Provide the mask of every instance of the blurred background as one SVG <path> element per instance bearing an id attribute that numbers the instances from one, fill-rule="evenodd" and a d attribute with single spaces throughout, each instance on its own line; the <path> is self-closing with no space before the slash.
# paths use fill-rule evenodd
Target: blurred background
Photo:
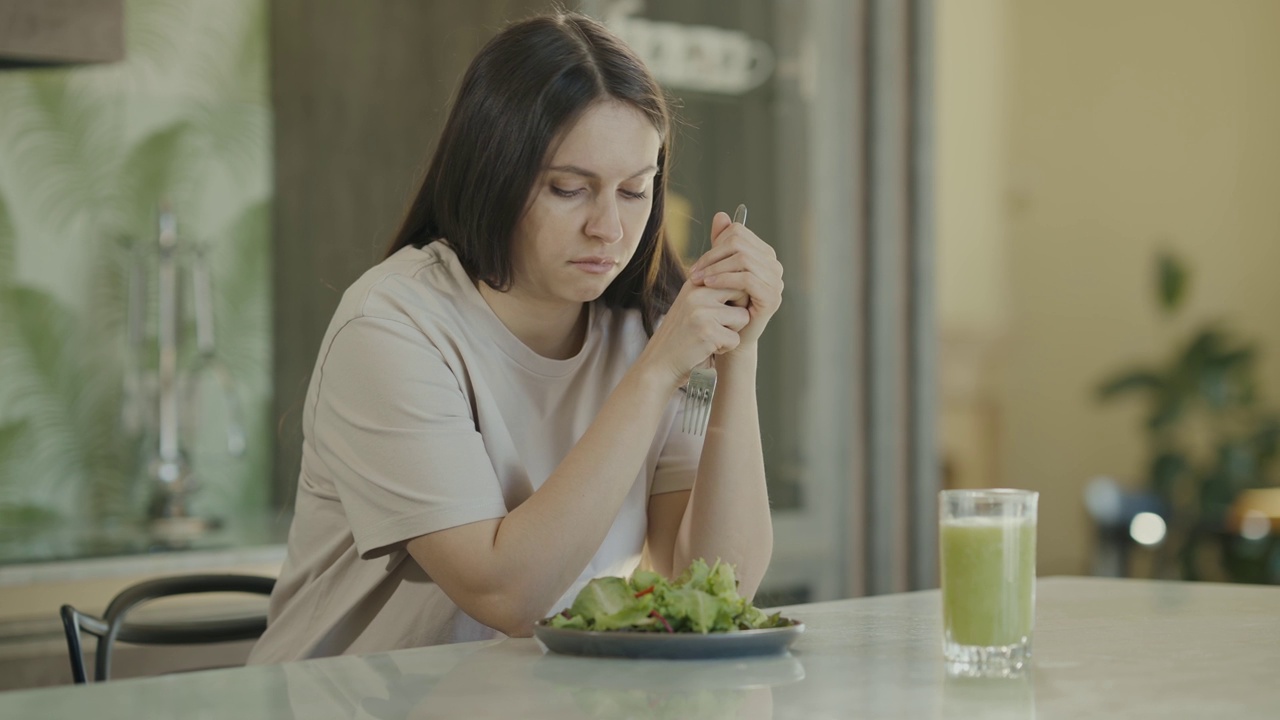
<path id="1" fill-rule="evenodd" d="M 560 4 L 601 18 L 646 60 L 678 108 L 669 233 L 689 260 L 705 250 L 711 214 L 746 202 L 752 228 L 775 246 L 787 270 L 787 300 L 765 338 L 759 392 L 778 547 L 758 603 L 779 604 L 936 587 L 936 490 L 948 487 L 1022 487 L 1040 491 L 1039 572 L 1280 584 L 1276 451 L 1280 433 L 1280 219 L 1273 200 L 1280 192 L 1280 4 L 1269 0 L 584 0 Z M 0 0 L 0 138 L 0 689 L 69 681 L 56 607 L 66 602 L 97 613 L 119 589 L 148 576 L 235 570 L 274 575 L 283 559 L 300 451 L 299 409 L 323 331 L 345 287 L 380 258 L 428 160 L 458 78 L 477 49 L 506 22 L 554 7 L 540 0 L 326 0 L 67 0 Z M 117 677 L 208 659 L 178 648 L 121 655 Z"/>

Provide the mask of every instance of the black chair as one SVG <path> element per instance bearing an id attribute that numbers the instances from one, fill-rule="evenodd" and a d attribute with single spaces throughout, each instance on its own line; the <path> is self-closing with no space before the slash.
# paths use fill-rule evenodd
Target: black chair
<path id="1" fill-rule="evenodd" d="M 131 586 L 120 592 L 109 604 L 102 618 L 83 613 L 68 605 L 62 605 L 60 612 L 67 640 L 73 678 L 76 684 L 86 684 L 87 677 L 82 647 L 82 631 L 98 637 L 95 659 L 94 681 L 109 680 L 112 649 L 116 641 L 136 644 L 169 645 L 217 643 L 258 638 L 266 629 L 266 614 L 243 617 L 167 623 L 125 623 L 126 615 L 138 605 L 159 598 L 178 595 L 231 592 L 270 595 L 275 583 L 275 578 L 244 575 L 188 575 L 154 579 Z"/>

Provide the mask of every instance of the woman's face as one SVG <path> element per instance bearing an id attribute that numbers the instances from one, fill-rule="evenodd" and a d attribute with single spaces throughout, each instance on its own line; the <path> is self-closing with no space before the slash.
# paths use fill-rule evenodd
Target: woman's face
<path id="1" fill-rule="evenodd" d="M 615 100 L 606 100 L 590 106 L 564 136 L 543 173 L 535 182 L 528 210 L 517 225 L 512 244 L 514 275 L 511 293 L 527 301 L 547 303 L 582 303 L 598 299 L 626 265 L 636 250 L 652 209 L 653 184 L 661 141 L 653 124 L 636 108 Z"/>

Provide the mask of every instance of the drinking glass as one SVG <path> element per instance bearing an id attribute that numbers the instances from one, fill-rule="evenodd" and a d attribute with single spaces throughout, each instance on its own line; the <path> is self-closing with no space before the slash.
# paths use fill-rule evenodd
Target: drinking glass
<path id="1" fill-rule="evenodd" d="M 944 657 L 957 671 L 982 676 L 1017 674 L 1030 659 L 1035 603 L 1035 560 L 1038 492 L 1006 489 L 977 490 L 948 490 L 940 492 L 940 566 L 942 601 Z"/>

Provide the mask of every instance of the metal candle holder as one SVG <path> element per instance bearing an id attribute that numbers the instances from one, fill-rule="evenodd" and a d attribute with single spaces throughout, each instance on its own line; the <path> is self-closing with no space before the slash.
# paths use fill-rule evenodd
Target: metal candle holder
<path id="1" fill-rule="evenodd" d="M 128 344 L 132 360 L 126 382 L 124 421 L 127 429 L 146 434 L 145 466 L 150 488 L 147 520 L 151 534 L 164 544 L 184 544 L 210 531 L 217 523 L 192 513 L 191 501 L 201 482 L 192 469 L 188 447 L 198 428 L 201 379 L 210 372 L 218 383 L 226 409 L 227 452 L 236 458 L 245 454 L 246 442 L 242 413 L 231 374 L 216 355 L 211 275 L 201 247 L 180 244 L 176 216 L 165 206 L 159 212 L 157 243 L 139 243 L 133 250 L 130 266 L 128 320 Z M 193 310 L 195 351 L 192 359 L 183 358 L 186 315 L 183 306 L 184 286 L 189 284 Z M 154 315 L 149 283 L 154 273 L 156 287 Z M 154 336 L 150 332 L 155 317 Z"/>

